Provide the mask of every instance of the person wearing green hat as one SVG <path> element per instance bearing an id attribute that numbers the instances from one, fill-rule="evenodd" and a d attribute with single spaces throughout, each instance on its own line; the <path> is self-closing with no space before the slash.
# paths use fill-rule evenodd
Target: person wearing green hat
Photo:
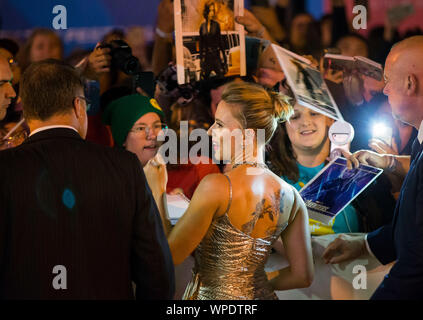
<path id="1" fill-rule="evenodd" d="M 115 100 L 107 105 L 106 109 L 103 115 L 103 122 L 111 127 L 112 135 L 116 146 L 125 148 L 127 150 L 136 154 L 143 166 L 156 155 L 159 147 L 157 136 L 166 126 L 163 122 L 164 118 L 164 114 L 156 100 L 139 94 L 132 94 Z"/>

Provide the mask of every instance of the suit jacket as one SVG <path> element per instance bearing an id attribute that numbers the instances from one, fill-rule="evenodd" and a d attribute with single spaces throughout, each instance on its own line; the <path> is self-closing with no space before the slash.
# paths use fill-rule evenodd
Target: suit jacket
<path id="1" fill-rule="evenodd" d="M 137 157 L 124 150 L 110 148 L 86 142 L 73 129 L 57 128 L 36 133 L 19 147 L 0 152 L 0 299 L 134 299 L 131 279 L 136 285 L 136 297 L 148 299 L 172 299 L 174 292 L 174 269 L 167 240 L 164 234 L 159 214 Z"/>
<path id="2" fill-rule="evenodd" d="M 371 298 L 376 299 L 423 299 L 423 159 L 422 146 L 420 150 L 411 162 L 410 169 L 403 183 L 396 207 L 392 223 L 368 234 L 367 239 L 370 249 L 380 262 L 386 264 L 396 260 L 396 262 L 387 276 Z"/>

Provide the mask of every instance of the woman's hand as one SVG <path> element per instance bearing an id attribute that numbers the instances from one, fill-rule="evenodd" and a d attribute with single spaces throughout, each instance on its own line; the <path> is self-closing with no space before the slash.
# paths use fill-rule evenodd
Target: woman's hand
<path id="1" fill-rule="evenodd" d="M 166 166 L 159 152 L 154 158 L 150 159 L 144 167 L 144 172 L 148 183 L 153 193 L 158 194 L 163 194 L 166 190 L 167 183 L 168 177 L 167 173 Z"/>
<path id="2" fill-rule="evenodd" d="M 240 24 L 242 24 L 248 33 L 249 34 L 253 35 L 259 33 L 263 30 L 264 27 L 256 17 L 249 11 L 245 9 L 244 11 L 244 15 L 235 17 L 235 21 Z"/>
<path id="3" fill-rule="evenodd" d="M 261 23 L 254 15 L 253 13 L 246 9 L 244 9 L 244 15 L 242 16 L 237 16 L 235 17 L 235 21 L 240 24 L 243 25 L 249 36 L 254 36 L 260 38 L 265 38 L 266 29 Z"/>

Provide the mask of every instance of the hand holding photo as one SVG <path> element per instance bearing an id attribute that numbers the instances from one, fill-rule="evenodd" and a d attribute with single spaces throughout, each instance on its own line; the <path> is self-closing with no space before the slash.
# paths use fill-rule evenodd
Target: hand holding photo
<path id="1" fill-rule="evenodd" d="M 176 56 L 178 79 L 179 84 L 189 83 L 215 77 L 222 78 L 226 76 L 241 75 L 246 75 L 245 40 L 243 26 L 235 22 L 235 16 L 243 16 L 243 0 L 174 0 Z"/>

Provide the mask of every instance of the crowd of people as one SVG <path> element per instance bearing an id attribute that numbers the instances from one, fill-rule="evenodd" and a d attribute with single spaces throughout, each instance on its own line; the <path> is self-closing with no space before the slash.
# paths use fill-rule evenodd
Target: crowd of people
<path id="1" fill-rule="evenodd" d="M 275 43 L 309 59 L 321 73 L 344 119 L 355 128 L 355 137 L 348 152 L 342 151 L 352 169 L 363 163 L 383 169 L 383 174 L 327 224 L 311 219 L 298 191 L 328 164 L 331 150 L 328 130 L 335 120 L 298 104 L 282 72 L 260 66 L 258 57 L 247 51 L 247 76 L 203 77 L 199 82 L 182 85 L 177 84 L 173 41 L 174 23 L 172 0 L 162 0 L 158 6 L 156 32 L 153 44 L 139 43 L 139 29 L 115 30 L 104 36 L 92 51 L 76 50 L 68 57 L 64 57 L 63 42 L 53 30 L 36 28 L 23 45 L 13 39 L 0 39 L 0 165 L 3 169 L 0 176 L 0 297 L 4 299 L 133 299 L 173 299 L 175 291 L 175 267 L 192 254 L 195 258 L 193 273 L 184 293 L 183 299 L 276 299 L 275 291 L 311 286 L 314 270 L 310 237 L 342 233 L 322 254 L 327 263 L 338 263 L 371 252 L 382 264 L 397 261 L 374 295 L 374 299 L 423 299 L 423 230 L 421 154 L 423 110 L 423 38 L 421 30 L 413 30 L 400 36 L 393 23 L 371 30 L 366 38 L 354 32 L 346 16 L 344 0 L 332 0 L 332 13 L 317 20 L 295 1 L 279 0 L 275 6 L 253 6 L 235 20 L 245 28 L 248 42 Z M 365 75 L 332 70 L 323 62 L 325 52 L 369 58 L 384 65 L 384 79 L 379 81 Z M 129 44 L 145 75 L 151 75 L 150 83 L 143 82 L 134 88 L 133 78 L 116 65 L 109 42 L 120 39 Z M 290 265 L 272 276 L 265 274 L 265 263 L 279 237 Z M 169 218 L 166 195 L 179 195 L 190 200 L 188 208 L 174 227 Z M 159 150 L 164 141 L 159 137 L 168 130 L 174 131 L 177 140 L 176 163 L 165 164 Z M 51 284 L 55 265 L 66 266 L 69 277 L 66 290 L 57 290 Z M 264 141 L 255 141 L 249 146 L 245 135 L 239 140 L 225 139 L 225 131 L 244 130 L 256 138 L 259 129 L 264 130 Z M 198 129 L 206 131 L 209 139 L 205 153 L 200 153 L 188 136 Z M 381 121 L 393 131 L 391 141 L 374 138 L 372 128 Z M 189 157 L 180 150 L 186 139 Z M 182 130 L 182 122 L 187 122 L 187 131 Z M 259 174 L 250 174 L 250 169 L 258 169 Z M 244 152 L 250 146 L 252 155 Z"/>

